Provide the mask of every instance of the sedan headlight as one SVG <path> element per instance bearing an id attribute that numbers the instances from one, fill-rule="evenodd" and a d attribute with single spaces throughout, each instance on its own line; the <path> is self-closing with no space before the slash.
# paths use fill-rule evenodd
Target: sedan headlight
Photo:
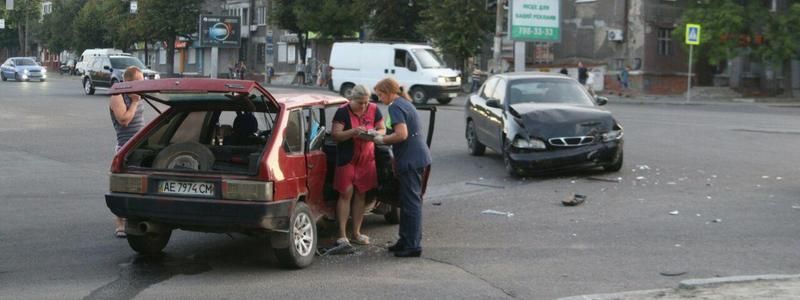
<path id="1" fill-rule="evenodd" d="M 546 146 L 544 142 L 538 139 L 533 138 L 528 140 L 529 139 L 523 139 L 518 137 L 512 142 L 512 146 L 516 148 L 523 149 L 546 149 Z"/>
<path id="2" fill-rule="evenodd" d="M 623 129 L 620 124 L 615 124 L 611 131 L 602 134 L 602 136 L 603 142 L 607 142 L 615 140 L 618 140 L 622 138 L 624 134 Z"/>
<path id="3" fill-rule="evenodd" d="M 45 69 L 44 66 L 41 70 L 42 73 L 47 73 L 46 67 Z"/>
<path id="4" fill-rule="evenodd" d="M 26 69 L 22 72 L 25 74 L 29 74 L 31 72 L 27 69 Z"/>
<path id="5" fill-rule="evenodd" d="M 155 74 L 154 77 L 154 79 L 160 79 L 160 75 L 159 74 Z"/>

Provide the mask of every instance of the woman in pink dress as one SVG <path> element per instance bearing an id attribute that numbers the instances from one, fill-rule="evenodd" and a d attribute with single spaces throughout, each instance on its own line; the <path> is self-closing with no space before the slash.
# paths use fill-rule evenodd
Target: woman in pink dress
<path id="1" fill-rule="evenodd" d="M 364 85 L 357 85 L 352 90 L 349 103 L 342 106 L 337 110 L 333 119 L 333 126 L 332 135 L 337 144 L 336 160 L 337 164 L 334 181 L 334 187 L 339 193 L 337 205 L 337 218 L 339 226 L 339 237 L 336 244 L 350 244 L 346 229 L 348 217 L 352 215 L 353 223 L 352 239 L 354 243 L 364 245 L 369 244 L 369 237 L 360 232 L 365 210 L 365 196 L 366 192 L 377 187 L 377 176 L 374 152 L 374 144 L 370 139 L 362 138 L 360 134 L 373 132 L 384 133 L 385 129 L 381 113 L 376 104 L 369 102 L 370 92 Z"/>

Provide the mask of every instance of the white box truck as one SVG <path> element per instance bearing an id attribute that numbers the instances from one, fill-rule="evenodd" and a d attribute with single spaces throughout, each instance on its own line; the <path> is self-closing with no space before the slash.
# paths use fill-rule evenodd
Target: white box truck
<path id="1" fill-rule="evenodd" d="M 397 44 L 370 42 L 338 42 L 333 44 L 330 61 L 332 71 L 331 84 L 333 90 L 346 97 L 351 93 L 352 87 L 358 84 L 362 84 L 372 89 L 377 82 L 387 77 L 391 77 L 398 81 L 408 92 L 415 104 L 426 104 L 429 98 L 435 98 L 440 104 L 448 104 L 461 90 L 461 82 L 457 72 L 446 67 L 442 61 L 430 46 L 415 44 Z"/>

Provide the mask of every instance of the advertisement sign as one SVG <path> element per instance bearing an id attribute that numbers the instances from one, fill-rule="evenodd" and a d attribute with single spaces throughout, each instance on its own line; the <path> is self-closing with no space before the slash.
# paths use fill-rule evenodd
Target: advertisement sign
<path id="1" fill-rule="evenodd" d="M 515 0 L 511 2 L 509 14 L 509 31 L 511 40 L 518 41 L 534 41 L 557 42 L 561 42 L 560 21 L 560 0 Z"/>
<path id="2" fill-rule="evenodd" d="M 200 15 L 199 32 L 200 47 L 240 48 L 241 26 L 241 21 L 239 16 L 208 16 Z"/>
<path id="3" fill-rule="evenodd" d="M 686 37 L 686 44 L 691 45 L 699 45 L 700 43 L 700 35 L 701 25 L 697 24 L 687 24 Z"/>

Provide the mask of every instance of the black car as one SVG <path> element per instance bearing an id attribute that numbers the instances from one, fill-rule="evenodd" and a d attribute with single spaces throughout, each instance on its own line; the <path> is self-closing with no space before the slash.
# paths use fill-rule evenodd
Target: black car
<path id="1" fill-rule="evenodd" d="M 85 69 L 82 80 L 85 95 L 93 95 L 96 89 L 108 89 L 116 83 L 123 81 L 123 74 L 126 69 L 131 66 L 136 66 L 141 70 L 146 80 L 160 79 L 159 73 L 149 69 L 137 58 L 126 54 L 100 54 L 86 57 Z"/>
<path id="2" fill-rule="evenodd" d="M 608 171 L 619 171 L 623 163 L 623 128 L 610 113 L 597 107 L 608 103 L 605 97 L 594 98 L 575 80 L 559 74 L 539 73 L 507 73 L 490 77 L 476 93 L 470 96 L 466 104 L 466 138 L 470 153 L 474 155 L 483 155 L 487 146 L 502 155 L 506 168 L 510 174 L 517 176 L 529 173 L 543 173 L 568 170 L 601 167 Z"/>

